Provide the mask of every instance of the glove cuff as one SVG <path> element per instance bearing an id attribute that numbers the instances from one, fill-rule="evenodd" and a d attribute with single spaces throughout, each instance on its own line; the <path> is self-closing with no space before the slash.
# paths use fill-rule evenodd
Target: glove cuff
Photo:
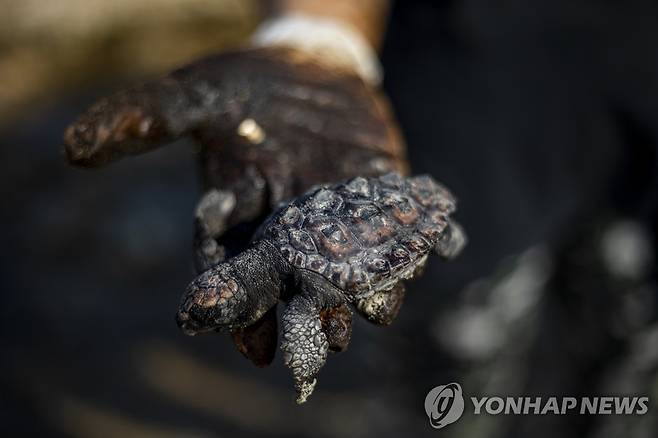
<path id="1" fill-rule="evenodd" d="M 373 85 L 380 85 L 382 78 L 382 69 L 376 53 L 364 37 L 353 27 L 345 22 L 298 13 L 292 13 L 269 19 L 261 24 L 252 37 L 251 44 L 258 47 L 269 46 L 285 46 L 307 52 L 337 66 L 350 69 L 355 72 L 365 81 Z"/>

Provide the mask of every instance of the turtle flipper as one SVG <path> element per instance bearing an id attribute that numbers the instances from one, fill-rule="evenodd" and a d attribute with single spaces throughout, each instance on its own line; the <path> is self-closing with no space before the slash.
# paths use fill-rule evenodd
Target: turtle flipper
<path id="1" fill-rule="evenodd" d="M 195 253 L 195 261 L 197 272 L 200 273 L 225 260 L 225 248 L 217 243 L 217 239 L 226 231 L 227 224 L 229 216 L 233 213 L 236 205 L 236 196 L 230 191 L 212 189 L 205 193 L 197 205 L 195 217 L 195 235 L 194 239 Z"/>
<path id="2" fill-rule="evenodd" d="M 399 311 L 404 300 L 405 292 L 405 286 L 403 282 L 399 282 L 389 290 L 378 291 L 366 298 L 355 300 L 356 309 L 367 319 L 371 322 L 381 325 L 388 325 L 392 323 Z"/>
<path id="3" fill-rule="evenodd" d="M 450 220 L 448 224 L 443 233 L 443 234 L 435 245 L 434 248 L 435 253 L 445 259 L 451 259 L 455 257 L 460 253 L 467 243 L 467 237 L 462 227 L 457 222 Z"/>
<path id="4" fill-rule="evenodd" d="M 304 295 L 295 295 L 289 302 L 283 315 L 282 322 L 282 330 L 283 338 L 281 346 L 285 365 L 292 371 L 297 393 L 297 403 L 304 403 L 313 391 L 316 381 L 316 375 L 325 363 L 329 347 L 326 334 L 321 330 L 322 326 L 319 313 L 321 309 L 319 297 Z"/>

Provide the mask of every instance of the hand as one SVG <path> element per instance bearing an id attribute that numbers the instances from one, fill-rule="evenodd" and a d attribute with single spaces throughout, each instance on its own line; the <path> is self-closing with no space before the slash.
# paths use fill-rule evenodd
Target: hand
<path id="1" fill-rule="evenodd" d="M 202 271 L 248 246 L 253 233 L 266 216 L 283 200 L 298 195 L 314 185 L 346 179 L 358 175 L 369 176 L 395 171 L 406 174 L 407 168 L 403 144 L 386 100 L 375 87 L 370 86 L 355 74 L 298 51 L 281 48 L 259 48 L 227 53 L 209 57 L 175 71 L 164 77 L 100 100 L 66 130 L 65 147 L 69 161 L 75 165 L 87 167 L 103 166 L 126 155 L 142 153 L 184 136 L 191 136 L 201 145 L 200 164 L 206 192 L 197 208 L 195 245 L 198 271 Z M 269 312 L 260 322 L 233 334 L 239 349 L 260 366 L 272 361 L 276 344 L 276 312 Z"/>

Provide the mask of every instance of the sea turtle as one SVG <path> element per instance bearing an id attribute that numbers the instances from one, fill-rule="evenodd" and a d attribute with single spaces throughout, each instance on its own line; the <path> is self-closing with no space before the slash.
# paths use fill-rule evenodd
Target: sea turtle
<path id="1" fill-rule="evenodd" d="M 370 321 L 386 325 L 395 318 L 404 296 L 404 280 L 412 278 L 426 263 L 428 255 L 432 250 L 445 258 L 456 256 L 465 244 L 464 232 L 450 217 L 456 207 L 455 199 L 448 190 L 428 176 L 403 177 L 394 172 L 380 177 L 357 177 L 343 183 L 318 187 L 282 206 L 263 223 L 249 248 L 237 256 L 206 271 L 191 283 L 183 296 L 177 319 L 182 331 L 191 335 L 205 331 L 240 328 L 258 320 L 281 299 L 287 302 L 282 321 L 284 363 L 292 370 L 299 403 L 304 402 L 314 388 L 317 373 L 324 363 L 329 350 L 343 348 L 348 340 L 352 314 L 346 304 L 351 304 Z"/>

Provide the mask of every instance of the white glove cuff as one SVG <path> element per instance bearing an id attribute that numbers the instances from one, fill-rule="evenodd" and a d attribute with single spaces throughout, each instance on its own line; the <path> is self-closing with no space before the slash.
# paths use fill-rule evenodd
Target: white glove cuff
<path id="1" fill-rule="evenodd" d="M 255 46 L 283 46 L 290 47 L 310 53 L 333 64 L 355 71 L 365 81 L 373 85 L 379 85 L 382 79 L 382 69 L 376 53 L 367 41 L 358 31 L 348 24 L 340 21 L 303 14 L 296 13 L 284 15 L 267 20 L 261 24 L 252 37 L 251 43 Z"/>

